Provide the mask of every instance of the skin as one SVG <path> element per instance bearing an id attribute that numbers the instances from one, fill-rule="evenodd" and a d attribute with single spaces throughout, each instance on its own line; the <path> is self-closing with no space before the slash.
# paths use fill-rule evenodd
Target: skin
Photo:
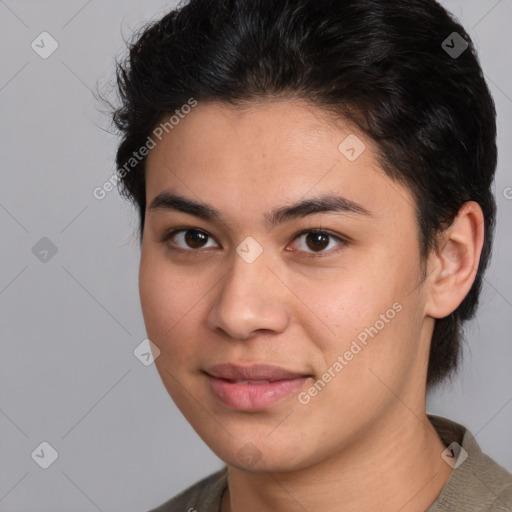
<path id="1" fill-rule="evenodd" d="M 423 511 L 435 500 L 452 471 L 440 456 L 445 447 L 426 417 L 425 404 L 427 363 L 434 319 L 446 316 L 460 304 L 474 280 L 483 241 L 483 216 L 477 203 L 466 203 L 422 268 L 413 198 L 409 190 L 389 179 L 379 165 L 374 144 L 347 123 L 301 101 L 293 99 L 253 104 L 238 110 L 219 103 L 200 103 L 148 154 L 146 173 L 147 205 L 140 270 L 140 296 L 148 336 L 161 352 L 155 363 L 165 387 L 187 420 L 212 450 L 229 466 L 228 489 L 222 500 L 222 512 L 291 511 Z M 398 301 L 402 308 L 307 405 L 300 403 L 296 392 L 264 410 L 240 411 L 224 406 L 212 392 L 203 370 L 216 363 L 273 364 L 312 376 L 299 391 L 306 392 L 351 345 L 352 341 Z M 264 213 L 324 194 L 340 195 L 364 207 L 370 214 L 322 212 L 288 220 L 270 229 L 265 223 Z M 223 219 L 207 221 L 193 214 L 148 206 L 161 192 L 171 192 L 213 206 Z M 204 248 L 190 248 L 182 234 L 162 242 L 169 229 L 197 227 L 208 234 Z M 355 134 L 367 147 L 355 161 L 349 161 L 337 148 L 349 134 Z M 327 236 L 328 246 L 317 251 L 299 231 L 318 228 L 347 240 L 346 244 Z M 235 250 L 248 235 L 254 238 L 264 250 L 254 262 L 248 264 Z M 253 461 L 242 457 L 239 450 L 252 452 Z"/>

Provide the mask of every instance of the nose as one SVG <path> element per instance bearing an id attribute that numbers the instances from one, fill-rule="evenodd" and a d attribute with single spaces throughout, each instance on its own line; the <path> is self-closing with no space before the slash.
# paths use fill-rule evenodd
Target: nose
<path id="1" fill-rule="evenodd" d="M 249 264 L 235 253 L 232 267 L 217 288 L 217 295 L 208 314 L 208 322 L 209 328 L 233 339 L 244 340 L 250 338 L 258 331 L 281 333 L 288 327 L 290 314 L 287 305 L 287 296 L 289 292 L 284 285 L 268 267 L 266 260 L 263 255 L 253 262 Z"/>

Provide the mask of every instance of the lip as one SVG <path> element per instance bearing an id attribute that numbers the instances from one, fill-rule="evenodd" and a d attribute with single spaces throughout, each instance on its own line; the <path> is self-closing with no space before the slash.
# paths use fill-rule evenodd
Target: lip
<path id="1" fill-rule="evenodd" d="M 270 407 L 283 398 L 297 391 L 311 376 L 306 374 L 290 370 L 277 366 L 265 364 L 260 364 L 248 366 L 241 366 L 230 364 L 220 364 L 208 368 L 205 372 L 209 380 L 210 388 L 215 396 L 227 407 L 238 410 L 263 410 Z"/>

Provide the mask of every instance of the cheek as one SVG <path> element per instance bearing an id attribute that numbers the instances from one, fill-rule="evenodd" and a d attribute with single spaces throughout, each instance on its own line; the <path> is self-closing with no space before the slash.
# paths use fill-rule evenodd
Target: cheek
<path id="1" fill-rule="evenodd" d="M 172 295 L 166 273 L 162 271 L 161 266 L 156 258 L 152 257 L 151 253 L 148 249 L 143 249 L 139 271 L 139 292 L 142 310 L 147 331 L 150 339 L 159 346 L 161 345 L 159 338 L 160 338 L 165 327 L 169 328 L 172 324 L 172 317 L 165 321 L 167 316 L 166 312 L 169 308 L 169 303 L 172 302 Z"/>
<path id="2" fill-rule="evenodd" d="M 176 334 L 188 325 L 194 324 L 193 319 L 196 307 L 204 293 L 197 283 L 192 283 L 186 278 L 186 274 L 153 250 L 143 248 L 139 272 L 139 291 L 142 310 L 148 336 L 161 350 L 166 350 L 178 336 Z M 187 322 L 182 321 L 187 318 Z"/>
<path id="3" fill-rule="evenodd" d="M 143 248 L 139 272 L 139 293 L 146 330 L 148 337 L 160 350 L 160 354 L 155 360 L 155 366 L 167 391 L 185 415 L 187 415 L 189 406 L 186 393 L 183 392 L 183 384 L 195 361 L 197 348 L 191 340 L 198 339 L 194 332 L 199 324 L 201 290 L 196 286 L 192 286 L 190 280 L 186 279 L 182 270 L 172 265 L 155 250 Z"/>
<path id="4" fill-rule="evenodd" d="M 324 346 L 329 352 L 337 350 L 379 319 L 379 315 L 386 312 L 397 299 L 398 294 L 393 291 L 393 283 L 385 283 L 382 278 L 378 281 L 370 271 L 362 272 L 352 269 L 349 273 L 342 269 L 320 282 L 304 281 L 296 284 L 293 288 L 297 293 L 297 297 L 304 297 L 302 318 L 312 320 L 304 324 L 317 332 L 317 337 L 321 333 Z"/>
<path id="5" fill-rule="evenodd" d="M 328 367 L 346 352 L 351 366 L 366 368 L 372 365 L 386 365 L 390 368 L 397 367 L 402 359 L 409 357 L 414 348 L 409 341 L 413 335 L 412 331 L 421 323 L 421 297 L 416 293 L 411 293 L 417 278 L 417 271 L 413 264 L 389 257 L 385 258 L 373 255 L 364 261 L 354 263 L 348 270 L 341 268 L 313 284 L 310 280 L 295 281 L 293 288 L 299 297 L 303 297 L 307 308 L 301 304 L 295 314 L 310 340 L 314 340 L 317 349 L 322 355 L 321 364 Z M 358 363 L 354 365 L 351 361 L 357 359 Z"/>

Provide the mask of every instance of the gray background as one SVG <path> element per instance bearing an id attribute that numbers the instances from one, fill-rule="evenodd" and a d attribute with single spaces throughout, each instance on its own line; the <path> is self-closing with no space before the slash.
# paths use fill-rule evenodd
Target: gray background
<path id="1" fill-rule="evenodd" d="M 0 511 L 144 511 L 163 502 L 188 485 L 222 465 L 181 417 L 162 385 L 154 365 L 146 367 L 132 353 L 145 337 L 137 289 L 138 257 L 135 211 L 113 191 L 100 201 L 91 192 L 112 174 L 116 139 L 109 131 L 109 123 L 91 92 L 98 82 L 102 88 L 113 78 L 113 58 L 124 50 L 124 41 L 145 20 L 159 16 L 175 3 L 160 0 L 90 1 L 0 0 L 0 122 L 1 158 L 0 225 L 1 234 L 0 305 L 1 352 L 0 359 Z M 498 110 L 500 160 L 496 183 L 499 218 L 492 265 L 486 277 L 478 319 L 469 325 L 463 370 L 451 385 L 444 386 L 429 397 L 429 411 L 449 417 L 468 426 L 487 454 L 512 471 L 512 385 L 510 332 L 512 328 L 511 251 L 512 178 L 510 167 L 512 160 L 512 0 L 455 0 L 442 2 L 465 24 L 477 46 Z M 60 46 L 48 59 L 42 59 L 30 46 L 42 31 L 48 31 Z M 58 451 L 58 459 L 45 471 L 30 456 L 44 440 Z M 58 250 L 41 261 L 31 250 L 43 236 L 51 240 Z"/>

